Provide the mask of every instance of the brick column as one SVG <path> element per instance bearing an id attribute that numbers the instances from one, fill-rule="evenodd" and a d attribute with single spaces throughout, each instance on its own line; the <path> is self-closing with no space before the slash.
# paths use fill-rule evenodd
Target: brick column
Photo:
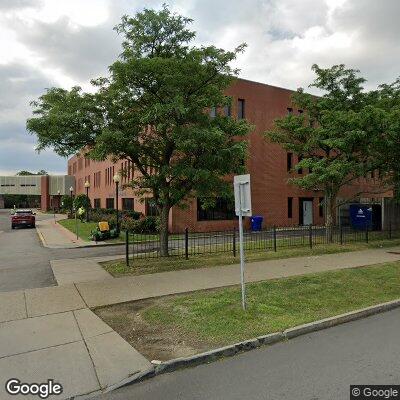
<path id="1" fill-rule="evenodd" d="M 50 204 L 49 185 L 49 176 L 42 176 L 41 179 L 41 210 L 44 211 L 48 211 L 50 208 Z"/>

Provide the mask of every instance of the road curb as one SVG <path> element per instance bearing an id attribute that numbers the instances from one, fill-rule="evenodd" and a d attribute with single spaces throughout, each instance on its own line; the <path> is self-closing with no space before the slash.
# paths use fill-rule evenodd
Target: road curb
<path id="1" fill-rule="evenodd" d="M 35 227 L 35 228 L 40 240 L 43 247 L 47 247 L 47 245 L 43 236 L 43 235 L 37 227 Z"/>
<path id="2" fill-rule="evenodd" d="M 332 327 L 394 309 L 400 307 L 400 299 L 391 301 L 346 313 L 291 328 L 284 331 L 269 334 L 212 350 L 187 357 L 177 358 L 155 365 L 154 371 L 145 375 L 131 380 L 123 386 L 128 385 L 165 373 L 172 372 L 176 370 L 208 363 L 213 362 L 224 357 L 230 357 L 236 354 L 246 352 L 262 346 L 269 345 L 287 340 L 303 335 Z"/>

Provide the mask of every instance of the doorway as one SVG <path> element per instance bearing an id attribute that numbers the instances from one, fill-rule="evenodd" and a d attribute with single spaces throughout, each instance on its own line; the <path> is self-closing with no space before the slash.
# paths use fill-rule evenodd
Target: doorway
<path id="1" fill-rule="evenodd" d="M 302 225 L 312 225 L 313 223 L 313 198 L 299 198 L 299 224 Z"/>

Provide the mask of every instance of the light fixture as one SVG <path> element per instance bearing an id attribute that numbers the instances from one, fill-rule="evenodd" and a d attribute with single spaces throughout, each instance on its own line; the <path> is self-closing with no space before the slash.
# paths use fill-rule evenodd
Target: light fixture
<path id="1" fill-rule="evenodd" d="M 115 183 L 119 183 L 121 179 L 120 175 L 119 174 L 115 174 L 113 178 L 113 180 Z"/>
<path id="2" fill-rule="evenodd" d="M 84 184 L 85 188 L 89 188 L 90 186 L 90 182 L 88 181 L 87 180 Z"/>

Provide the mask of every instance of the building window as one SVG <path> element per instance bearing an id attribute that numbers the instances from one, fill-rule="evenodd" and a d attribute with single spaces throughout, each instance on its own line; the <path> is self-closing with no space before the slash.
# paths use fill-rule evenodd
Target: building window
<path id="1" fill-rule="evenodd" d="M 133 210 L 134 208 L 134 199 L 132 198 L 122 198 L 122 209 L 125 210 Z"/>
<path id="2" fill-rule="evenodd" d="M 106 208 L 109 209 L 114 209 L 114 198 L 106 198 Z"/>
<path id="3" fill-rule="evenodd" d="M 298 114 L 303 114 L 303 110 L 301 109 L 296 110 L 298 111 Z"/>
<path id="4" fill-rule="evenodd" d="M 244 119 L 245 117 L 245 100 L 243 99 L 238 99 L 238 119 Z"/>
<path id="5" fill-rule="evenodd" d="M 204 209 L 199 199 L 197 199 L 197 217 L 198 221 L 217 220 L 231 220 L 236 218 L 234 207 L 233 203 L 225 199 L 221 198 L 217 198 L 214 207 Z"/>
<path id="6" fill-rule="evenodd" d="M 209 114 L 211 118 L 215 118 L 216 116 L 216 107 L 214 106 L 210 108 Z"/>
<path id="7" fill-rule="evenodd" d="M 293 197 L 288 197 L 287 200 L 287 214 L 288 218 L 292 218 L 293 214 Z"/>
<path id="8" fill-rule="evenodd" d="M 97 209 L 101 208 L 101 199 L 99 198 L 95 198 L 94 201 L 94 208 Z"/>
<path id="9" fill-rule="evenodd" d="M 293 158 L 293 153 L 287 153 L 287 170 L 289 173 L 292 169 L 293 165 L 292 166 Z"/>
<path id="10" fill-rule="evenodd" d="M 151 198 L 146 198 L 145 201 L 145 210 L 146 216 L 158 216 L 159 214 L 159 212 L 154 200 Z"/>
<path id="11" fill-rule="evenodd" d="M 101 171 L 97 171 L 99 172 L 94 173 L 94 187 L 96 187 L 96 188 L 101 186 Z"/>
<path id="12" fill-rule="evenodd" d="M 70 164 L 68 167 L 68 175 L 72 175 L 72 168 Z"/>
<path id="13" fill-rule="evenodd" d="M 324 217 L 324 197 L 320 197 L 319 200 L 319 217 Z"/>
<path id="14" fill-rule="evenodd" d="M 293 108 L 289 107 L 287 109 L 287 114 L 289 115 L 293 114 Z"/>
<path id="15" fill-rule="evenodd" d="M 225 105 L 224 108 L 224 115 L 227 117 L 231 117 L 231 105 L 229 104 L 227 105 Z"/>
<path id="16" fill-rule="evenodd" d="M 300 163 L 303 158 L 300 154 L 298 157 L 298 163 Z M 298 174 L 302 174 L 303 173 L 303 169 L 301 168 L 298 169 Z"/>

